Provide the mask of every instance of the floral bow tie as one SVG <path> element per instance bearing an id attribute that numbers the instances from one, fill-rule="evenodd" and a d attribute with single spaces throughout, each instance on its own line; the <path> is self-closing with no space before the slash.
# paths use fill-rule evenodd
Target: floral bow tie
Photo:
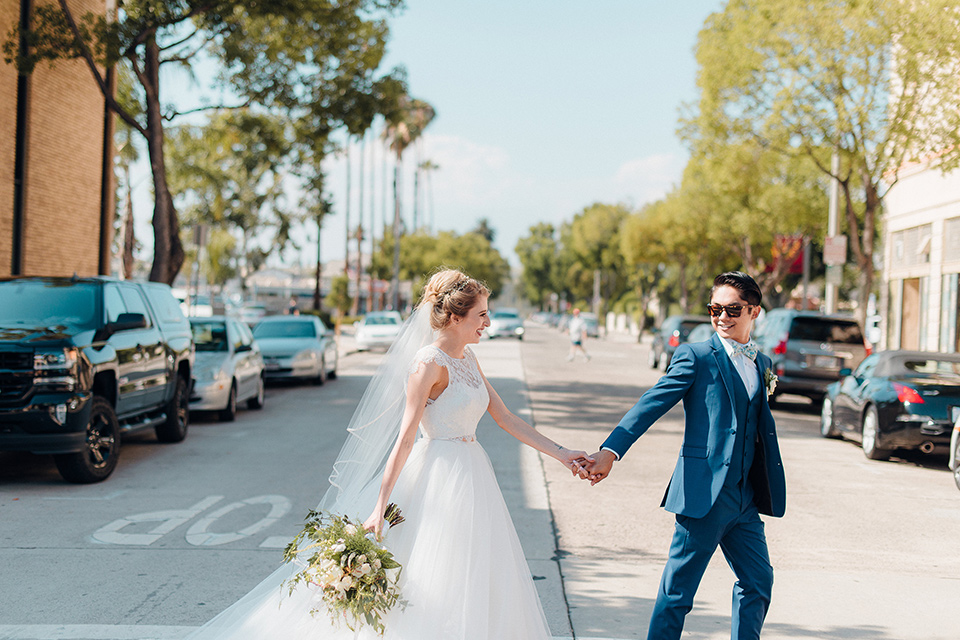
<path id="1" fill-rule="evenodd" d="M 752 360 L 756 359 L 758 353 L 758 349 L 755 343 L 751 342 L 735 346 L 731 355 L 733 356 L 742 355 Z"/>

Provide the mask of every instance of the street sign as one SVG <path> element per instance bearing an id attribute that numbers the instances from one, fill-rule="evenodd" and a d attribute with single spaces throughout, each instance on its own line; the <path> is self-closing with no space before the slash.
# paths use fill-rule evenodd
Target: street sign
<path id="1" fill-rule="evenodd" d="M 847 260 L 847 238 L 844 234 L 831 237 L 826 237 L 824 242 L 823 259 L 825 265 L 830 266 L 840 266 L 846 264 Z"/>

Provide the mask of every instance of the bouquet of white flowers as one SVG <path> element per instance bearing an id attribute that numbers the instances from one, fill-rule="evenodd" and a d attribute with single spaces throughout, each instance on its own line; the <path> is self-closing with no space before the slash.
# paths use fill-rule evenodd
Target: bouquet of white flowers
<path id="1" fill-rule="evenodd" d="M 284 550 L 284 559 L 288 562 L 295 562 L 304 568 L 285 582 L 291 594 L 299 584 L 316 585 L 325 608 L 334 622 L 339 623 L 342 619 L 353 632 L 368 623 L 382 636 L 385 628 L 381 617 L 402 600 L 398 583 L 401 567 L 390 551 L 360 525 L 343 516 L 310 511 L 303 529 Z M 391 528 L 404 520 L 399 509 L 392 502 L 386 510 L 385 517 Z M 321 610 L 319 606 L 311 610 L 312 615 Z"/>

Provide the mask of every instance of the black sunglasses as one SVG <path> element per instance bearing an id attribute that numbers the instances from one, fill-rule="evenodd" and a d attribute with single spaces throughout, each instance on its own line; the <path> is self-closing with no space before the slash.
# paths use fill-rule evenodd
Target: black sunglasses
<path id="1" fill-rule="evenodd" d="M 710 316 L 715 317 L 720 317 L 725 310 L 729 318 L 739 318 L 744 308 L 755 306 L 756 305 L 741 305 L 737 304 L 731 305 L 707 304 L 707 310 Z"/>

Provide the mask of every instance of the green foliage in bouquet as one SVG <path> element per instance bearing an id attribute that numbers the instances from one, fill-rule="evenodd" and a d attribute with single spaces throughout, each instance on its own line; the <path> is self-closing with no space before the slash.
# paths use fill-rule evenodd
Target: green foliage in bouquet
<path id="1" fill-rule="evenodd" d="M 382 618 L 392 607 L 403 603 L 398 583 L 401 567 L 388 549 L 377 540 L 373 533 L 367 533 L 362 526 L 345 517 L 311 510 L 307 515 L 305 527 L 284 549 L 284 561 L 296 563 L 304 568 L 284 583 L 291 593 L 300 585 L 315 585 L 319 588 L 323 603 L 333 622 L 338 624 L 342 619 L 352 631 L 356 631 L 365 624 L 371 626 L 382 636 L 385 630 Z M 386 510 L 385 518 L 392 527 L 404 520 L 399 509 L 392 502 Z M 310 611 L 314 615 L 321 610 L 319 606 Z"/>

